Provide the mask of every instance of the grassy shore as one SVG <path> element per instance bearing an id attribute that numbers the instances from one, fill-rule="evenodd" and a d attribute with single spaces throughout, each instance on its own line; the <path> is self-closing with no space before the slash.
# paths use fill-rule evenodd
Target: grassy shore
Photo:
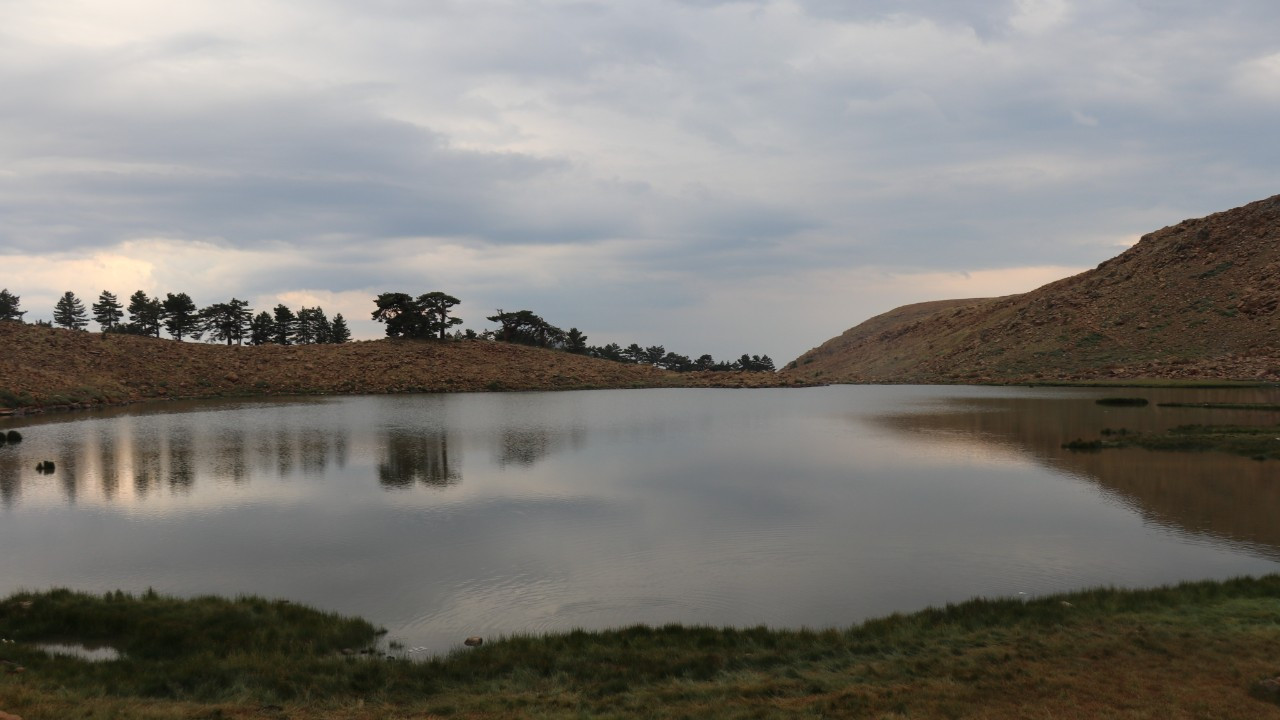
<path id="1" fill-rule="evenodd" d="M 1280 673 L 1280 575 L 1139 591 L 1095 590 L 1045 598 L 982 600 L 876 620 L 843 630 L 797 631 L 667 626 L 503 639 L 426 662 L 361 653 L 379 644 L 379 631 L 367 622 L 261 598 L 180 600 L 151 594 L 93 596 L 63 590 L 17 594 L 0 602 L 0 636 L 16 642 L 0 644 L 0 710 L 32 718 L 259 718 L 594 717 L 1149 718 L 1280 718 L 1280 707 L 1256 690 L 1257 682 Z M 118 660 L 99 662 L 46 654 L 32 645 L 39 641 L 109 645 L 123 653 Z"/>

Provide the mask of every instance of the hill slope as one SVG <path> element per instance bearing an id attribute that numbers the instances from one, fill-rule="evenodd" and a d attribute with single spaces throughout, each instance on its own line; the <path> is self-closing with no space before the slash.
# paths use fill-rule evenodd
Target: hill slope
<path id="1" fill-rule="evenodd" d="M 12 322 L 0 322 L 0 408 L 11 408 L 125 402 L 154 398 L 313 393 L 329 394 L 702 386 L 742 387 L 778 385 L 779 379 L 772 373 L 675 373 L 647 366 L 625 364 L 539 348 L 485 341 L 419 341 L 381 340 L 332 345 L 278 346 L 227 346 L 116 334 L 105 334 L 46 328 Z"/>
<path id="2" fill-rule="evenodd" d="M 1135 379 L 1280 380 L 1280 195 L 1229 211 L 1182 222 L 1147 235 L 1127 251 L 1091 270 L 1023 294 L 997 298 L 943 301 L 904 306 L 864 322 L 801 356 L 783 374 L 789 378 L 833 382 L 960 382 Z"/>

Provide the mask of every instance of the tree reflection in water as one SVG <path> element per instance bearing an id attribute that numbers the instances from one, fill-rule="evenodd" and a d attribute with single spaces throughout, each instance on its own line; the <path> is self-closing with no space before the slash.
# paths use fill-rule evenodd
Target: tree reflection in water
<path id="1" fill-rule="evenodd" d="M 448 436 L 443 430 L 419 432 L 400 429 L 390 429 L 384 435 L 384 456 L 378 467 L 379 482 L 387 489 L 408 489 L 419 483 L 432 487 L 442 488 L 460 482 L 461 476 L 455 462 L 451 465 L 448 450 Z"/>

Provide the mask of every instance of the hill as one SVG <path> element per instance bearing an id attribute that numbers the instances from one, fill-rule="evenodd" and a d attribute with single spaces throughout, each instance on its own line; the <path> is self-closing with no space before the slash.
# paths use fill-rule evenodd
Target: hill
<path id="1" fill-rule="evenodd" d="M 653 367 L 620 363 L 534 347 L 487 341 L 374 340 L 334 345 L 264 346 L 229 346 L 115 334 L 106 334 L 48 328 L 0 321 L 0 408 L 73 406 L 167 398 L 289 394 L 342 394 L 653 387 L 752 387 L 777 385 L 780 381 L 774 373 L 736 372 L 675 373 Z"/>
<path id="2" fill-rule="evenodd" d="M 797 358 L 782 374 L 794 380 L 833 382 L 1000 382 L 1190 380 L 1280 381 L 1280 195 L 1232 210 L 1182 222 L 1146 235 L 1129 250 L 1089 271 L 1053 283 L 1024 294 L 994 298 L 941 301 L 904 306 L 868 320 Z"/>

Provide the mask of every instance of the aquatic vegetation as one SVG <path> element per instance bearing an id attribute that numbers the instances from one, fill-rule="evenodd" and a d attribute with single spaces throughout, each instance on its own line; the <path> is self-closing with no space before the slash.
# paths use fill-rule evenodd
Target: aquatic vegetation
<path id="1" fill-rule="evenodd" d="M 1150 403 L 1146 398 L 1134 397 L 1107 397 L 1098 399 L 1094 403 L 1104 406 L 1112 406 L 1123 407 L 1128 406 L 1139 407 L 1146 406 Z"/>
<path id="2" fill-rule="evenodd" d="M 1224 426 L 1182 425 L 1161 433 L 1139 433 L 1122 428 L 1117 430 L 1106 428 L 1101 433 L 1105 439 L 1089 440 L 1077 439 L 1061 445 L 1065 449 L 1076 451 L 1098 451 L 1108 448 L 1138 447 L 1154 451 L 1223 452 L 1252 458 L 1257 460 L 1280 459 L 1280 425 L 1255 427 L 1245 426 Z"/>

